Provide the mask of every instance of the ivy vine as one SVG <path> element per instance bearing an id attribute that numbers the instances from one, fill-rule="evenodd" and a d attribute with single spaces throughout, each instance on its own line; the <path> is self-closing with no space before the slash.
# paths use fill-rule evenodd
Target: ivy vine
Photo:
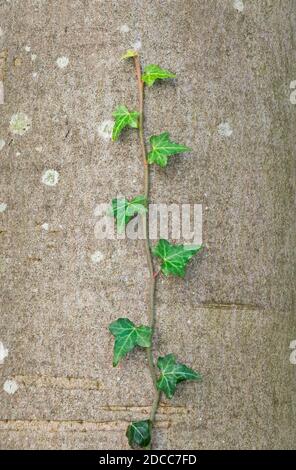
<path id="1" fill-rule="evenodd" d="M 180 244 L 172 244 L 166 240 L 159 240 L 154 249 L 150 248 L 148 219 L 149 211 L 149 165 L 154 164 L 164 167 L 168 164 L 168 157 L 177 154 L 191 151 L 190 147 L 173 142 L 167 131 L 149 138 L 150 150 L 146 154 L 146 145 L 144 135 L 144 84 L 150 87 L 158 80 L 170 79 L 175 78 L 175 74 L 154 64 L 147 65 L 142 73 L 140 58 L 137 51 L 129 50 L 121 57 L 124 59 L 133 58 L 137 81 L 139 106 L 137 110 L 130 111 L 125 105 L 118 106 L 113 114 L 115 120 L 111 140 L 116 141 L 125 128 L 131 128 L 138 129 L 144 170 L 144 194 L 137 196 L 131 200 L 121 199 L 112 199 L 110 214 L 115 218 L 118 232 L 123 232 L 128 222 L 138 214 L 142 215 L 144 226 L 144 240 L 149 271 L 149 301 L 148 305 L 149 325 L 141 325 L 137 326 L 127 318 L 119 318 L 109 325 L 109 330 L 115 339 L 114 343 L 113 364 L 115 368 L 122 359 L 137 346 L 146 349 L 151 377 L 155 391 L 155 395 L 149 418 L 145 420 L 131 422 L 127 429 L 126 434 L 130 446 L 152 449 L 152 433 L 155 419 L 162 392 L 169 399 L 173 398 L 177 385 L 181 382 L 186 380 L 201 381 L 201 375 L 185 365 L 178 362 L 173 354 L 168 354 L 163 357 L 159 357 L 155 365 L 153 357 L 153 338 L 155 326 L 155 290 L 157 277 L 161 274 L 184 277 L 187 264 L 192 257 L 202 249 L 202 245 L 194 246 L 188 246 Z M 154 270 L 153 256 L 159 258 L 161 262 L 159 271 Z"/>

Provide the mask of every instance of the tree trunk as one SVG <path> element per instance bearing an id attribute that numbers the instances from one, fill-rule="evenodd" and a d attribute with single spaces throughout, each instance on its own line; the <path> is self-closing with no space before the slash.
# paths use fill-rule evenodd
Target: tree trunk
<path id="1" fill-rule="evenodd" d="M 172 400 L 162 399 L 153 440 L 154 449 L 293 449 L 296 441 L 295 421 L 296 367 L 290 361 L 290 344 L 296 337 L 294 293 L 295 287 L 295 101 L 292 96 L 296 76 L 295 53 L 295 1 L 169 0 L 72 0 L 0 2 L 0 53 L 7 50 L 6 74 L 3 69 L 4 104 L 0 104 L 1 181 L 0 206 L 2 313 L 0 317 L 1 388 L 0 433 L 1 449 L 111 449 L 128 449 L 125 431 L 130 420 L 147 419 L 154 396 L 145 354 L 141 349 L 129 355 L 116 370 L 112 365 L 113 338 L 108 331 L 108 324 L 119 317 L 128 317 L 138 324 L 147 324 L 147 267 L 143 240 L 97 240 L 94 229 L 99 219 L 97 206 L 121 194 L 129 198 L 143 192 L 143 171 L 137 131 L 128 132 L 114 144 L 107 135 L 115 105 L 124 104 L 133 109 L 137 104 L 137 89 L 132 62 L 119 60 L 127 48 L 140 48 L 142 64 L 155 63 L 178 74 L 176 79 L 145 89 L 145 137 L 168 130 L 173 140 L 192 147 L 193 152 L 172 157 L 166 169 L 151 167 L 151 202 L 202 204 L 204 253 L 191 261 L 185 279 L 161 278 L 157 280 L 155 357 L 171 352 L 203 375 L 202 383 L 189 382 L 180 387 Z"/>

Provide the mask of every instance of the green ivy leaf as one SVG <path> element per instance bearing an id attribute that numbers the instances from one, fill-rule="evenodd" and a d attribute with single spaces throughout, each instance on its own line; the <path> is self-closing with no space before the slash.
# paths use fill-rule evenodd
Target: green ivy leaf
<path id="1" fill-rule="evenodd" d="M 170 244 L 167 240 L 161 239 L 153 250 L 153 254 L 158 257 L 162 260 L 161 269 L 162 273 L 167 276 L 167 275 L 172 274 L 177 276 L 184 277 L 185 273 L 185 269 L 191 257 L 203 248 L 203 245 L 184 245 Z"/>
<path id="2" fill-rule="evenodd" d="M 124 230 L 126 224 L 130 221 L 132 217 L 127 215 L 126 214 L 126 207 L 128 203 L 126 199 L 121 199 L 117 198 L 112 200 L 112 206 L 111 206 L 109 214 L 114 216 L 115 220 L 116 220 L 117 228 L 118 233 L 122 233 Z"/>
<path id="3" fill-rule="evenodd" d="M 126 59 L 138 56 L 138 52 L 134 50 L 127 50 L 125 54 L 124 53 L 122 57 L 120 58 L 125 59 Z"/>
<path id="4" fill-rule="evenodd" d="M 148 65 L 144 68 L 144 73 L 142 76 L 142 81 L 146 83 L 148 86 L 152 86 L 154 84 L 155 80 L 160 79 L 174 78 L 177 76 L 176 75 L 167 70 L 160 68 L 158 65 L 152 64 Z"/>
<path id="5" fill-rule="evenodd" d="M 139 195 L 141 196 L 137 196 L 127 203 L 126 212 L 127 216 L 134 216 L 137 214 L 142 214 L 146 212 L 147 212 L 147 200 L 145 196 Z"/>
<path id="6" fill-rule="evenodd" d="M 137 196 L 130 201 L 124 198 L 116 198 L 112 200 L 110 211 L 108 213 L 113 216 L 116 220 L 117 226 L 117 230 L 120 234 L 124 231 L 125 227 L 132 218 L 137 214 L 142 214 L 147 212 L 147 199 L 143 196 L 139 195 L 141 196 Z"/>
<path id="7" fill-rule="evenodd" d="M 202 379 L 201 375 L 185 365 L 177 362 L 175 357 L 173 354 L 169 354 L 163 357 L 159 357 L 157 363 L 157 367 L 160 369 L 161 373 L 157 381 L 157 388 L 165 393 L 166 397 L 170 399 L 172 398 L 175 392 L 177 384 L 183 381 L 188 380 L 192 380 L 197 381 Z"/>
<path id="8" fill-rule="evenodd" d="M 132 422 L 128 427 L 126 433 L 128 440 L 129 444 L 131 447 L 135 445 L 142 447 L 146 447 L 150 444 L 151 438 L 151 430 L 152 424 L 150 420 L 141 420 L 143 421 Z"/>
<path id="9" fill-rule="evenodd" d="M 121 359 L 136 346 L 146 348 L 151 346 L 151 339 L 152 331 L 150 327 L 142 325 L 138 327 L 131 321 L 127 318 L 120 318 L 113 322 L 109 326 L 109 330 L 115 338 L 114 349 L 113 362 L 113 366 L 116 367 Z"/>
<path id="10" fill-rule="evenodd" d="M 121 132 L 124 128 L 128 126 L 132 128 L 138 128 L 138 123 L 139 113 L 136 111 L 129 112 L 129 110 L 123 105 L 119 105 L 121 106 L 118 106 L 113 114 L 115 118 L 115 122 L 113 128 L 112 135 L 112 139 L 113 141 L 117 140 Z"/>
<path id="11" fill-rule="evenodd" d="M 170 140 L 168 132 L 164 132 L 159 135 L 155 135 L 150 137 L 150 142 L 152 149 L 148 154 L 147 158 L 149 164 L 155 163 L 162 167 L 166 167 L 168 160 L 168 156 L 185 152 L 191 151 L 192 149 L 186 146 L 178 144 Z"/>

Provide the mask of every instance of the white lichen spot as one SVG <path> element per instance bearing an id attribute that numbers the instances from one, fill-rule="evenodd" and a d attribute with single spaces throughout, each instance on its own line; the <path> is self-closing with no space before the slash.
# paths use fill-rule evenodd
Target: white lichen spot
<path id="1" fill-rule="evenodd" d="M 232 135 L 233 131 L 229 123 L 227 122 L 222 122 L 218 127 L 218 132 L 221 136 L 226 137 L 230 137 Z"/>
<path id="2" fill-rule="evenodd" d="M 49 169 L 45 171 L 42 176 L 42 183 L 48 186 L 54 186 L 58 183 L 59 177 L 59 172 L 53 169 Z"/>
<path id="3" fill-rule="evenodd" d="M 114 121 L 110 120 L 106 120 L 102 122 L 102 123 L 98 128 L 98 134 L 105 140 L 111 140 L 114 123 Z"/>
<path id="4" fill-rule="evenodd" d="M 0 82 L 0 104 L 4 104 L 4 84 L 2 80 Z"/>
<path id="5" fill-rule="evenodd" d="M 27 45 L 24 47 L 24 48 L 26 52 L 30 52 L 31 51 L 31 47 Z"/>
<path id="6" fill-rule="evenodd" d="M 9 349 L 5 348 L 4 344 L 0 341 L 0 364 L 3 364 L 4 360 L 8 355 L 8 350 Z"/>
<path id="7" fill-rule="evenodd" d="M 3 386 L 4 391 L 9 394 L 12 395 L 17 391 L 19 387 L 16 381 L 14 380 L 6 380 Z"/>
<path id="8" fill-rule="evenodd" d="M 98 249 L 96 252 L 91 255 L 91 258 L 92 262 L 96 264 L 103 260 L 104 256 Z"/>
<path id="9" fill-rule="evenodd" d="M 17 151 L 16 154 L 16 155 L 18 158 L 21 154 L 21 152 Z"/>
<path id="10" fill-rule="evenodd" d="M 38 73 L 37 72 L 33 72 L 32 75 L 33 79 L 37 79 L 38 77 Z"/>
<path id="11" fill-rule="evenodd" d="M 242 12 L 244 9 L 244 4 L 242 0 L 234 0 L 233 2 L 233 6 L 237 11 Z"/>
<path id="12" fill-rule="evenodd" d="M 296 103 L 296 80 L 294 80 L 290 82 L 290 89 L 293 90 L 290 95 L 290 100 L 291 104 L 295 105 Z"/>
<path id="13" fill-rule="evenodd" d="M 7 208 L 7 204 L 5 203 L 0 203 L 0 213 L 3 213 Z"/>
<path id="14" fill-rule="evenodd" d="M 63 68 L 64 68 L 68 65 L 69 61 L 69 58 L 65 56 L 61 56 L 63 57 L 59 57 L 56 62 L 58 67 L 62 69 Z"/>
<path id="15" fill-rule="evenodd" d="M 36 60 L 37 56 L 36 54 L 31 54 L 31 60 L 34 62 Z"/>
<path id="16" fill-rule="evenodd" d="M 21 112 L 15 114 L 11 117 L 9 129 L 13 134 L 22 135 L 23 135 L 30 129 L 31 125 L 31 120 L 25 113 Z"/>
<path id="17" fill-rule="evenodd" d="M 47 223 L 43 223 L 41 226 L 43 230 L 48 231 L 49 229 L 49 224 Z"/>
<path id="18" fill-rule="evenodd" d="M 122 33 L 127 33 L 131 30 L 130 29 L 127 24 L 123 24 L 122 26 L 121 24 L 120 31 Z"/>
<path id="19" fill-rule="evenodd" d="M 5 140 L 1 139 L 0 140 L 0 151 L 4 148 L 5 144 Z"/>
<path id="20" fill-rule="evenodd" d="M 36 146 L 35 149 L 38 153 L 41 153 L 43 151 L 43 147 L 41 146 Z"/>

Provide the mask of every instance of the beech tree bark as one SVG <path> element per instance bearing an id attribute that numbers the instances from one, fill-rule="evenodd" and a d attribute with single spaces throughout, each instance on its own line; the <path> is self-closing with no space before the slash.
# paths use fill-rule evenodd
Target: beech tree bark
<path id="1" fill-rule="evenodd" d="M 118 145 L 109 139 L 110 121 L 116 104 L 137 104 L 137 87 L 131 66 L 119 59 L 128 48 L 139 48 L 143 64 L 155 63 L 176 73 L 178 84 L 167 82 L 145 91 L 145 137 L 168 129 L 175 141 L 185 143 L 194 149 L 189 155 L 173 157 L 166 169 L 152 168 L 151 183 L 153 202 L 203 204 L 203 241 L 207 247 L 202 258 L 191 263 L 185 280 L 166 278 L 158 282 L 156 297 L 157 350 L 160 355 L 171 353 L 203 375 L 203 383 L 186 383 L 170 401 L 164 399 L 157 415 L 154 447 L 165 449 L 295 449 L 296 372 L 291 346 L 296 338 L 295 299 L 295 101 L 291 97 L 296 77 L 295 49 L 296 1 L 168 0 L 87 0 L 0 1 L 0 54 L 7 50 L 6 72 L 1 71 L 5 100 L 0 106 L 0 234 L 1 238 L 0 393 L 0 449 L 68 449 L 128 448 L 125 430 L 130 421 L 147 417 L 153 399 L 152 384 L 143 351 L 130 355 L 118 370 L 112 368 L 113 339 L 108 332 L 108 324 L 120 316 L 127 316 L 137 324 L 147 323 L 146 259 L 143 240 L 96 240 L 95 232 L 99 205 L 121 194 L 131 198 L 143 191 L 141 156 L 136 133 L 128 133 Z"/>

